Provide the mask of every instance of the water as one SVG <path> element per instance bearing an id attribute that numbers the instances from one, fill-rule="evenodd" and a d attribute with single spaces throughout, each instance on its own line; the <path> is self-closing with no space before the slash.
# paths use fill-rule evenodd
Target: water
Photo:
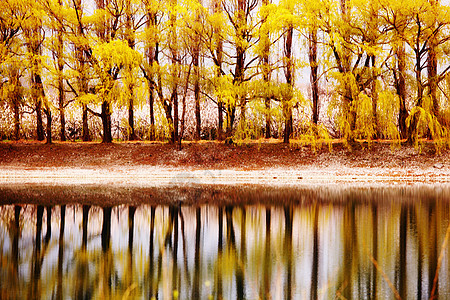
<path id="1" fill-rule="evenodd" d="M 0 188 L 0 299 L 128 299 L 331 299 L 385 299 L 399 297 L 406 299 L 423 299 L 435 296 L 439 299 L 450 299 L 450 245 L 443 246 L 449 238 L 450 208 L 450 190 L 433 187 L 373 188 L 284 188 L 251 186 L 233 187 L 169 187 L 165 190 L 130 189 L 88 186 L 80 187 L 18 187 Z M 117 197 L 124 194 L 135 195 L 131 197 Z"/>

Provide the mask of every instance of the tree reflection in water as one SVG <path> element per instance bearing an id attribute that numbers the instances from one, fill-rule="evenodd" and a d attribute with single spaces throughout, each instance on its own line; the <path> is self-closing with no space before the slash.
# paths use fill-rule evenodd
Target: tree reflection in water
<path id="1" fill-rule="evenodd" d="M 385 299 L 399 296 L 404 299 L 427 298 L 433 296 L 446 298 L 450 293 L 449 249 L 444 250 L 441 268 L 438 263 L 450 219 L 449 202 L 442 200 L 431 199 L 426 201 L 397 203 L 348 201 L 337 203 L 288 203 L 281 205 L 218 205 L 184 206 L 179 203 L 168 206 L 135 206 L 97 207 L 73 205 L 50 207 L 27 205 L 1 205 L 0 234 L 2 265 L 0 275 L 1 299 L 37 298 L 76 299 L 105 298 L 196 299 L 296 299 L 300 298 L 325 299 L 336 297 Z M 43 238 L 42 227 L 47 229 Z"/>

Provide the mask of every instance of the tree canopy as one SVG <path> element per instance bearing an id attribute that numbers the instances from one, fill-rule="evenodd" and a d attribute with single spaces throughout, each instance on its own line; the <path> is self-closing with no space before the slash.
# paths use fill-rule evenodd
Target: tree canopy
<path id="1" fill-rule="evenodd" d="M 436 0 L 395 1 L 389 0 L 320 0 L 314 1 L 220 0 L 3 0 L 0 4 L 0 132 L 2 139 L 46 139 L 50 144 L 53 138 L 88 141 L 95 138 L 109 143 L 113 140 L 166 140 L 178 144 L 183 139 L 236 139 L 282 138 L 286 142 L 295 139 L 312 142 L 332 138 L 342 138 L 347 141 L 385 139 L 415 143 L 423 139 L 433 139 L 438 149 L 450 143 L 450 83 L 448 54 L 450 50 L 450 10 L 448 5 Z"/>

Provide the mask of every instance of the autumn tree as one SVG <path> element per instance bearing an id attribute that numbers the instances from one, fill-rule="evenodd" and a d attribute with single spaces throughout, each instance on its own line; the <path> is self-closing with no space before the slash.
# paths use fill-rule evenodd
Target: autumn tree
<path id="1" fill-rule="evenodd" d="M 137 138 L 135 131 L 134 112 L 134 108 L 136 100 L 135 90 L 138 83 L 136 76 L 136 65 L 128 64 L 124 71 L 124 78 L 126 89 L 126 94 L 128 109 L 128 124 L 129 128 L 128 139 L 131 140 L 136 140 Z M 130 49 L 135 50 L 136 36 L 136 32 L 138 28 L 144 25 L 145 21 L 145 17 L 140 17 L 139 10 L 139 6 L 134 4 L 133 0 L 125 0 L 125 12 L 124 16 L 125 20 L 124 31 L 123 35 L 125 40 L 126 40 Z"/>
<path id="2" fill-rule="evenodd" d="M 20 58 L 18 55 L 20 52 L 20 42 L 21 24 L 28 14 L 25 8 L 20 2 L 11 0 L 0 2 L 0 91 L 0 102 L 5 101 L 12 110 L 14 115 L 13 119 L 14 121 L 13 139 L 17 141 L 20 137 L 20 123 L 21 107 L 23 104 L 23 88 L 20 80 L 23 75 L 23 68 L 20 67 Z"/>
<path id="3" fill-rule="evenodd" d="M 267 20 L 269 13 L 269 9 L 271 8 L 269 0 L 263 0 L 261 10 L 261 31 L 260 35 L 261 51 L 261 61 L 262 75 L 264 83 L 269 87 L 270 81 L 270 76 L 271 70 L 269 62 L 270 46 L 270 34 L 269 25 Z M 265 109 L 266 109 L 265 116 L 265 138 L 271 138 L 271 111 L 270 113 L 271 105 L 271 98 L 269 95 L 265 95 L 264 99 Z"/>
<path id="4" fill-rule="evenodd" d="M 44 133 L 42 115 L 42 109 L 46 115 L 47 124 L 46 125 L 46 140 L 48 144 L 52 142 L 51 130 L 52 118 L 51 105 L 45 94 L 41 73 L 43 68 L 44 61 L 43 52 L 43 45 L 45 38 L 44 23 L 42 11 L 42 7 L 36 3 L 29 3 L 28 9 L 30 10 L 30 15 L 21 25 L 23 30 L 28 52 L 30 77 L 31 81 L 31 96 L 34 106 L 36 114 L 37 136 L 38 140 L 44 140 Z"/>
<path id="5" fill-rule="evenodd" d="M 256 28 L 252 16 L 258 5 L 258 0 L 237 0 L 229 2 L 223 2 L 223 9 L 227 16 L 230 24 L 231 33 L 231 37 L 227 42 L 231 45 L 234 52 L 226 55 L 234 59 L 228 63 L 235 69 L 231 73 L 232 92 L 233 96 L 228 102 L 226 106 L 227 114 L 227 127 L 226 132 L 228 136 L 231 136 L 236 115 L 236 107 L 239 106 L 240 112 L 240 130 L 245 130 L 246 122 L 246 117 L 247 91 L 246 83 L 256 76 L 254 72 L 249 72 L 253 65 L 258 60 L 258 56 L 250 57 L 250 50 L 255 46 L 257 42 L 253 33 Z"/>
<path id="6" fill-rule="evenodd" d="M 284 128 L 283 139 L 284 143 L 288 143 L 292 133 L 293 129 L 292 103 L 294 88 L 294 72 L 293 49 L 294 27 L 293 21 L 288 21 L 285 28 L 284 45 L 284 71 L 286 83 L 286 91 L 282 93 L 282 107 L 284 119 Z M 292 12 L 293 8 L 290 3 L 286 3 L 288 11 Z"/>
<path id="7" fill-rule="evenodd" d="M 159 49 L 158 26 L 158 13 L 161 13 L 159 6 L 159 1 L 147 0 L 143 0 L 144 12 L 146 19 L 146 25 L 144 37 L 145 37 L 145 59 L 142 64 L 141 69 L 148 85 L 149 101 L 150 127 L 150 140 L 155 140 L 155 111 L 154 107 L 155 103 L 155 92 L 160 85 L 161 87 L 161 76 L 157 74 Z M 162 89 L 158 90 L 158 93 L 161 97 Z"/>
<path id="8" fill-rule="evenodd" d="M 395 46 L 396 52 L 399 56 L 399 66 L 402 70 L 407 66 L 406 55 L 406 46 L 412 51 L 413 59 L 410 63 L 414 72 L 414 80 L 415 95 L 412 108 L 408 117 L 404 119 L 404 109 L 401 114 L 408 128 L 408 138 L 409 142 L 417 141 L 417 138 L 421 135 L 419 125 L 426 127 L 433 138 L 438 141 L 447 131 L 439 124 L 439 100 L 437 94 L 438 85 L 447 75 L 450 67 L 443 67 L 438 74 L 438 56 L 447 46 L 450 37 L 446 34 L 450 20 L 448 7 L 441 5 L 436 1 L 423 0 L 412 3 L 390 3 L 382 2 L 385 8 L 383 16 L 390 28 L 395 34 Z M 399 85 L 398 89 L 403 93 L 404 83 L 400 81 L 400 76 L 396 76 L 396 81 Z M 404 127 L 401 123 L 400 128 Z"/>

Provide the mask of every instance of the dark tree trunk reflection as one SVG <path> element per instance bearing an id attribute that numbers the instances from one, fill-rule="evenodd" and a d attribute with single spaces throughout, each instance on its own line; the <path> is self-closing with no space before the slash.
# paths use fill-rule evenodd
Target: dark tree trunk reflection
<path id="1" fill-rule="evenodd" d="M 90 205 L 82 205 L 82 241 L 81 248 L 79 251 L 80 255 L 79 255 L 75 269 L 75 274 L 74 278 L 75 284 L 74 299 L 88 299 L 92 298 L 93 291 L 92 290 L 92 286 L 90 282 L 90 273 L 88 267 L 87 247 L 88 227 L 88 221 L 89 215 Z"/>
<path id="2" fill-rule="evenodd" d="M 343 221 L 343 244 L 343 262 L 342 275 L 340 287 L 339 292 L 344 298 L 349 299 L 354 298 L 353 293 L 353 284 L 354 279 L 353 276 L 359 276 L 354 271 L 354 267 L 358 265 L 358 258 L 356 252 L 358 243 L 357 240 L 356 219 L 355 212 L 355 203 L 351 200 L 346 206 L 344 210 Z"/>
<path id="3" fill-rule="evenodd" d="M 294 262 L 292 258 L 292 244 L 293 222 L 293 207 L 290 205 L 284 207 L 285 225 L 285 235 L 284 246 L 286 258 L 286 286 L 284 290 L 286 294 L 284 299 L 292 299 L 292 271 Z"/>
<path id="4" fill-rule="evenodd" d="M 82 248 L 85 249 L 86 249 L 87 245 L 87 239 L 88 231 L 87 233 L 88 225 L 88 219 L 89 215 L 90 205 L 83 205 L 82 208 Z"/>
<path id="5" fill-rule="evenodd" d="M 65 221 L 65 217 L 66 205 L 61 205 L 60 210 L 60 231 L 59 242 L 58 257 L 57 278 L 57 284 L 56 299 L 63 299 L 63 275 L 64 253 L 64 241 Z"/>
<path id="6" fill-rule="evenodd" d="M 12 232 L 12 245 L 11 249 L 12 265 L 12 273 L 11 284 L 12 282 L 11 298 L 20 298 L 20 286 L 19 281 L 20 283 L 19 266 L 19 241 L 21 229 L 20 226 L 20 214 L 22 207 L 17 204 L 14 208 L 14 218 Z"/>
<path id="7" fill-rule="evenodd" d="M 218 210 L 218 244 L 217 249 L 218 247 L 217 264 L 216 274 L 215 295 L 216 295 L 215 299 L 218 300 L 222 300 L 223 298 L 223 285 L 222 270 L 223 236 L 223 207 L 219 205 Z"/>
<path id="8" fill-rule="evenodd" d="M 201 237 L 201 208 L 197 206 L 196 211 L 196 225 L 195 246 L 194 269 L 193 287 L 191 299 L 200 299 L 201 295 L 200 286 L 201 271 L 200 264 L 200 257 L 201 253 L 200 249 Z"/>
<path id="9" fill-rule="evenodd" d="M 179 289 L 180 283 L 179 285 L 178 254 L 179 232 L 179 213 L 180 207 L 177 205 L 172 207 L 172 211 L 171 216 L 173 227 L 173 239 L 172 258 L 173 262 L 172 275 L 172 289 L 173 291 L 177 291 L 179 294 Z"/>
<path id="10" fill-rule="evenodd" d="M 372 204 L 371 208 L 372 212 L 372 248 L 373 250 L 372 255 L 374 260 L 378 262 L 378 207 L 376 204 Z M 370 295 L 367 295 L 375 299 L 377 299 L 377 276 L 378 276 L 376 267 L 372 265 L 372 280 L 371 289 L 368 289 Z"/>
<path id="11" fill-rule="evenodd" d="M 402 204 L 400 214 L 400 235 L 399 240 L 400 238 L 399 253 L 399 292 L 402 299 L 407 299 L 407 288 L 406 284 L 407 280 L 406 261 L 407 239 L 407 222 L 408 216 L 407 218 L 408 211 L 406 204 Z"/>
<path id="12" fill-rule="evenodd" d="M 239 258 L 238 256 L 236 260 L 237 265 L 236 270 L 236 277 L 237 299 L 245 299 L 245 272 L 244 272 L 246 257 L 246 212 L 245 208 L 241 208 L 242 214 L 241 227 L 240 232 L 241 230 L 241 238 L 240 240 L 241 246 Z"/>
<path id="13" fill-rule="evenodd" d="M 104 207 L 103 210 L 103 220 L 101 236 L 102 244 L 102 249 L 104 252 L 108 251 L 109 247 L 110 247 L 111 229 L 111 221 L 112 207 Z"/>
<path id="14" fill-rule="evenodd" d="M 153 205 L 151 208 L 150 229 L 150 235 L 149 240 L 150 238 L 149 253 L 149 270 L 148 274 L 149 278 L 148 282 L 149 290 L 149 297 L 147 298 L 151 298 L 154 294 L 154 282 L 153 284 L 155 270 L 154 265 L 154 242 L 155 220 L 155 213 L 156 209 Z"/>
<path id="15" fill-rule="evenodd" d="M 265 211 L 265 228 L 266 226 L 265 238 L 264 263 L 263 270 L 263 288 L 262 299 L 271 299 L 271 295 L 270 291 L 271 285 L 271 208 L 267 207 Z"/>
<path id="16" fill-rule="evenodd" d="M 439 254 L 437 244 L 438 226 L 436 221 L 438 212 L 436 208 L 436 201 L 429 204 L 429 212 L 428 217 L 429 221 L 428 234 L 428 252 L 429 257 L 428 270 L 428 294 L 430 298 L 438 299 L 439 281 L 434 282 L 437 270 L 437 263 Z M 435 294 L 433 296 L 432 293 L 433 288 L 435 290 Z"/>
<path id="17" fill-rule="evenodd" d="M 134 218 L 136 210 L 136 207 L 134 206 L 130 206 L 129 209 L 128 223 L 129 225 L 128 244 L 129 251 L 131 254 L 133 249 L 134 235 Z"/>
<path id="18" fill-rule="evenodd" d="M 51 222 L 52 208 L 51 206 L 47 206 L 46 208 L 47 216 L 47 227 L 45 239 L 44 239 L 46 244 L 48 244 L 50 240 L 51 236 Z"/>
<path id="19" fill-rule="evenodd" d="M 42 226 L 44 206 L 37 206 L 36 219 L 35 247 L 34 252 L 32 258 L 33 261 L 31 270 L 32 274 L 31 276 L 32 280 L 30 287 L 29 293 L 27 299 L 40 299 L 40 285 L 41 263 L 42 263 L 41 258 L 41 244 Z"/>
<path id="20" fill-rule="evenodd" d="M 313 208 L 314 217 L 313 218 L 313 253 L 312 268 L 311 291 L 311 299 L 318 299 L 318 281 L 319 275 L 318 277 L 319 267 L 319 229 L 318 231 L 319 223 L 319 206 L 316 204 Z"/>
<path id="21" fill-rule="evenodd" d="M 102 251 L 101 264 L 101 274 L 100 272 L 101 279 L 102 291 L 103 297 L 107 298 L 111 298 L 111 293 L 113 281 L 112 275 L 113 265 L 113 256 L 110 244 L 111 236 L 111 227 L 112 207 L 103 207 L 103 220 L 101 236 Z"/>

